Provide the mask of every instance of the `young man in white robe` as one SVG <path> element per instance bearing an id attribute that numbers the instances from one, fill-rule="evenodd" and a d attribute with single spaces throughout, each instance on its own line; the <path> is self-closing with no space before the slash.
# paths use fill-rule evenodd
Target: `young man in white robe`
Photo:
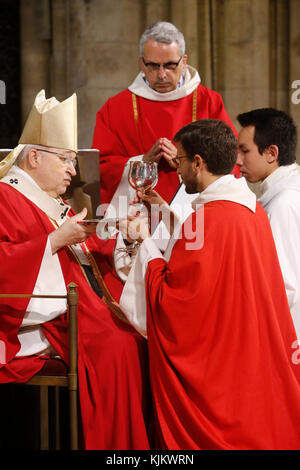
<path id="1" fill-rule="evenodd" d="M 284 279 L 287 296 L 298 339 L 300 339 L 300 204 L 300 168 L 296 161 L 297 131 L 292 118 L 282 111 L 270 108 L 263 108 L 250 111 L 239 115 L 238 120 L 242 127 L 238 137 L 239 151 L 237 162 L 241 173 L 249 182 L 253 183 L 261 181 L 260 187 L 261 195 L 259 201 L 264 208 L 269 218 Z"/>

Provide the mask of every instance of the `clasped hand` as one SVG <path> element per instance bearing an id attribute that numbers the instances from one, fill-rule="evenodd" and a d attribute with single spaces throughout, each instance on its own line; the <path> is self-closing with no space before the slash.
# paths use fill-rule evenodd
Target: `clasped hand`
<path id="1" fill-rule="evenodd" d="M 177 154 L 177 149 L 173 143 L 168 139 L 164 137 L 158 139 L 152 147 L 144 156 L 143 161 L 147 162 L 151 161 L 155 162 L 159 162 L 161 158 L 165 158 L 169 164 L 172 168 L 176 168 L 172 160 Z"/>

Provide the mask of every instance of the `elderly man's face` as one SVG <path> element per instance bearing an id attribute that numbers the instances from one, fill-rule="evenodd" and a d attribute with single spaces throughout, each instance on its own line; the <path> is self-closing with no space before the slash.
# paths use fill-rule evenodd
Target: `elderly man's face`
<path id="1" fill-rule="evenodd" d="M 175 90 L 185 69 L 187 61 L 187 57 L 185 54 L 181 57 L 177 43 L 166 44 L 150 40 L 144 44 L 144 56 L 139 58 L 139 61 L 141 69 L 144 73 L 151 88 L 160 93 L 165 93 Z"/>
<path id="2" fill-rule="evenodd" d="M 53 197 L 57 197 L 65 193 L 66 189 L 70 185 L 72 177 L 76 175 L 75 165 L 76 167 L 76 153 L 73 151 L 55 148 L 47 148 L 36 150 L 38 158 L 38 165 L 36 169 L 35 176 L 36 181 L 43 190 Z"/>

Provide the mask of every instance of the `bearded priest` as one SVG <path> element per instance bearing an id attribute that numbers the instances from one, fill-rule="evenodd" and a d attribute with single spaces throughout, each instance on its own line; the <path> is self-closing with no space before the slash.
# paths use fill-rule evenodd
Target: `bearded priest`
<path id="1" fill-rule="evenodd" d="M 266 450 L 299 449 L 300 393 L 300 361 L 298 341 L 289 308 L 283 279 L 268 217 L 243 178 L 236 179 L 230 173 L 236 160 L 237 142 L 232 130 L 223 122 L 216 120 L 200 120 L 184 127 L 174 136 L 178 146 L 178 154 L 174 161 L 189 193 L 194 195 L 194 211 L 178 229 L 175 216 L 169 226 L 173 234 L 163 256 L 150 236 L 143 218 L 130 220 L 128 233 L 141 244 L 138 250 L 122 294 L 120 304 L 130 320 L 141 333 L 148 337 L 150 375 L 155 412 L 157 448 L 175 450 L 189 449 L 224 450 Z M 139 194 L 146 204 L 158 204 L 160 198 L 154 190 Z M 168 205 L 161 199 L 160 203 L 166 211 Z"/>

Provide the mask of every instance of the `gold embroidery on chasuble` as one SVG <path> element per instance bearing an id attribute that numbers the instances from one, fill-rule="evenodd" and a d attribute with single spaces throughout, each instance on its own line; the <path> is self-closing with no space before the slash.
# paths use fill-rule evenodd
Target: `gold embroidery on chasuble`
<path id="1" fill-rule="evenodd" d="M 123 313 L 118 303 L 115 301 L 105 283 L 102 276 L 97 264 L 93 256 L 87 246 L 85 242 L 79 244 L 83 252 L 88 260 L 93 272 L 93 274 L 103 294 L 102 300 L 116 316 L 124 322 L 128 323 L 127 319 Z M 72 246 L 68 245 L 67 248 L 71 251 L 85 278 L 89 286 L 92 288 L 91 284 L 88 278 L 80 260 Z M 55 228 L 59 228 L 57 222 L 48 216 L 51 222 Z"/>

